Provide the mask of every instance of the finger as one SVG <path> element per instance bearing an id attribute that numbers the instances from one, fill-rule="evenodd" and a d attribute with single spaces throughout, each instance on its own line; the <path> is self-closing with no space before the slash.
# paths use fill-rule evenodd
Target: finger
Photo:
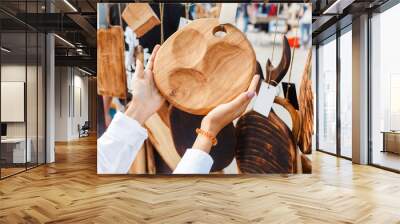
<path id="1" fill-rule="evenodd" d="M 147 64 L 147 65 L 146 69 L 151 70 L 153 69 L 153 66 L 156 55 L 160 47 L 160 45 L 156 45 L 153 49 L 153 51 L 151 55 Z"/>
<path id="2" fill-rule="evenodd" d="M 254 76 L 249 86 L 247 91 L 250 92 L 255 92 L 258 85 L 260 78 L 260 74 L 259 76 L 258 74 Z"/>
<path id="3" fill-rule="evenodd" d="M 251 91 L 253 92 L 245 91 L 247 92 L 242 93 L 237 97 L 233 100 L 231 102 L 227 103 L 228 109 L 230 111 L 235 112 L 235 116 L 236 114 L 238 115 L 242 114 L 242 113 L 250 102 L 253 97 L 254 97 L 255 93 L 255 92 Z"/>
<path id="4" fill-rule="evenodd" d="M 252 80 L 249 86 L 248 91 L 242 93 L 233 100 L 227 104 L 229 108 L 229 110 L 240 111 L 239 115 L 240 114 L 243 112 L 240 110 L 244 110 L 250 102 L 253 97 L 254 97 L 255 93 L 260 77 L 259 75 L 255 75 Z"/>
<path id="5" fill-rule="evenodd" d="M 144 78 L 144 72 L 143 63 L 139 60 L 137 58 L 136 62 L 135 73 L 138 78 Z"/>

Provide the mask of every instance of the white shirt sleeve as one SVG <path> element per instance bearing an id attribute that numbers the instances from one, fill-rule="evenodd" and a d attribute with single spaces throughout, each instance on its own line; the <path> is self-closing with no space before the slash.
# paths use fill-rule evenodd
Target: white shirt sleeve
<path id="1" fill-rule="evenodd" d="M 140 125 L 137 121 L 120 112 L 117 112 L 110 125 L 102 136 L 97 141 L 97 174 L 125 174 L 127 173 L 137 154 L 143 144 L 144 140 L 148 137 L 147 130 Z"/>
<path id="2" fill-rule="evenodd" d="M 117 112 L 106 132 L 97 140 L 97 174 L 126 174 L 134 160 L 144 141 L 148 137 L 147 130 L 140 125 L 137 121 L 120 112 Z M 210 171 L 213 164 L 213 158 L 207 153 L 198 149 L 188 149 L 178 164 L 173 173 L 176 174 L 208 174 Z"/>
<path id="3" fill-rule="evenodd" d="M 209 174 L 210 171 L 213 164 L 213 160 L 211 156 L 207 153 L 201 150 L 197 149 L 187 149 L 187 150 L 174 171 L 173 174 Z"/>

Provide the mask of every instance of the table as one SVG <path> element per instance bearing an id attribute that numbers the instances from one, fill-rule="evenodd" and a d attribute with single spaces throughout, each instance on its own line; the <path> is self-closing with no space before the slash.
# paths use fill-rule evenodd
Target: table
<path id="1" fill-rule="evenodd" d="M 400 154 L 400 131 L 384 131 L 380 132 L 383 133 L 383 148 L 382 152 L 390 152 L 398 154 Z"/>
<path id="2" fill-rule="evenodd" d="M 30 138 L 28 138 L 25 142 L 25 138 L 4 138 L 6 139 L 1 139 L 2 150 L 1 154 L 3 159 L 6 159 L 7 162 L 12 163 L 22 163 L 31 162 L 31 148 L 32 142 Z M 25 146 L 26 142 L 28 143 L 26 149 L 26 153 L 25 150 Z M 12 147 L 10 149 L 10 146 L 14 146 Z"/>

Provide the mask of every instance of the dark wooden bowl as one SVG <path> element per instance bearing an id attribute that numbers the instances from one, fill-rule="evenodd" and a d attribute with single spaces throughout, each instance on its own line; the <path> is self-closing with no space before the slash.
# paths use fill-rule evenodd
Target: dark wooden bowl
<path id="1" fill-rule="evenodd" d="M 170 111 L 170 121 L 172 136 L 174 141 L 175 147 L 179 155 L 183 156 L 187 149 L 192 147 L 197 135 L 195 129 L 200 127 L 201 121 L 204 116 L 197 115 L 193 115 L 182 111 L 174 107 L 172 107 Z M 228 166 L 232 161 L 234 157 L 234 151 L 236 143 L 235 133 L 235 129 L 232 123 L 221 130 L 217 136 L 218 144 L 211 149 L 210 155 L 213 159 L 214 163 L 212 167 L 211 172 L 220 171 Z"/>
<path id="2" fill-rule="evenodd" d="M 243 173 L 294 173 L 297 171 L 296 162 L 296 147 L 293 135 L 291 131 L 281 119 L 276 115 L 274 111 L 270 111 L 268 118 L 254 111 L 250 111 L 241 117 L 238 122 L 236 128 L 237 142 L 235 151 L 239 169 Z"/>

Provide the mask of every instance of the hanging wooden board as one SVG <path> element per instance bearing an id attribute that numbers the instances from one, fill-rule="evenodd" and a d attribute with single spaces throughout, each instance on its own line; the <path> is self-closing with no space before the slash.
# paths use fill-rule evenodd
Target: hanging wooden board
<path id="1" fill-rule="evenodd" d="M 146 159 L 147 173 L 150 174 L 156 174 L 156 167 L 154 153 L 153 145 L 151 144 L 150 140 L 146 140 L 144 144 L 145 144 L 146 152 Z"/>
<path id="2" fill-rule="evenodd" d="M 291 59 L 291 52 L 290 47 L 288 41 L 288 40 L 285 35 L 282 40 L 282 48 L 283 48 L 280 62 L 277 67 L 274 67 L 271 62 L 269 58 L 267 61 L 266 68 L 266 79 L 271 85 L 276 86 L 278 85 L 280 81 L 284 78 L 289 68 Z"/>
<path id="3" fill-rule="evenodd" d="M 180 156 L 183 156 L 187 149 L 192 147 L 197 135 L 195 129 L 200 127 L 202 120 L 204 116 L 190 114 L 173 107 L 170 112 L 170 121 L 171 129 L 175 147 Z M 211 148 L 210 155 L 214 161 L 211 172 L 220 171 L 228 166 L 232 161 L 234 157 L 234 152 L 236 141 L 235 133 L 235 129 L 232 123 L 231 123 L 221 130 L 217 136 L 218 144 Z"/>
<path id="4" fill-rule="evenodd" d="M 129 3 L 122 13 L 122 17 L 124 20 L 135 33 L 138 38 L 141 37 L 149 31 L 155 26 L 160 24 L 160 20 L 159 19 L 152 9 L 148 3 Z"/>
<path id="5" fill-rule="evenodd" d="M 229 102 L 247 89 L 256 70 L 256 62 L 254 50 L 244 34 L 238 29 L 231 24 L 220 25 L 218 19 L 212 18 L 195 20 L 180 30 L 174 33 L 161 47 L 155 59 L 154 68 L 154 78 L 157 86 L 164 97 L 175 107 L 183 111 L 193 114 L 200 115 L 204 115 L 219 104 Z M 224 31 L 225 36 L 217 36 L 222 33 L 217 31 Z"/>
<path id="6" fill-rule="evenodd" d="M 102 28 L 97 30 L 97 58 L 98 94 L 101 95 L 117 97 L 122 99 L 126 99 L 126 77 L 124 61 L 124 40 L 122 27 L 118 26 L 114 26 L 106 29 Z"/>
<path id="7" fill-rule="evenodd" d="M 293 107 L 288 100 L 276 96 L 274 103 L 282 106 L 288 111 L 292 119 L 293 130 L 290 130 L 287 126 L 277 115 L 272 109 L 268 117 L 266 117 L 254 111 L 247 112 L 239 120 L 236 127 L 237 139 L 237 143 L 235 152 L 239 170 L 243 173 L 297 173 L 296 141 L 295 141 L 299 126 L 299 120 L 297 111 Z M 283 39 L 283 47 L 282 56 L 279 64 L 275 69 L 269 59 L 267 62 L 266 73 L 266 79 L 272 86 L 277 86 L 287 73 L 290 63 L 291 55 L 289 46 L 285 36 Z"/>
<path id="8" fill-rule="evenodd" d="M 128 172 L 128 174 L 145 174 L 147 173 L 146 162 L 146 147 L 145 142 L 137 154 Z"/>
<path id="9" fill-rule="evenodd" d="M 298 144 L 301 151 L 306 154 L 310 154 L 312 151 L 312 138 L 314 122 L 314 105 L 313 99 L 312 84 L 310 78 L 309 80 L 311 69 L 311 61 L 312 51 L 310 50 L 308 54 L 307 61 L 303 75 L 300 87 L 300 91 L 299 98 L 300 103 L 301 131 L 300 131 Z"/>
<path id="10" fill-rule="evenodd" d="M 281 119 L 272 110 L 269 114 L 268 118 L 254 111 L 251 111 L 242 116 L 239 120 L 236 127 L 237 138 L 236 153 L 236 158 L 239 168 L 242 173 L 293 173 L 297 172 L 296 155 L 296 147 L 293 136 L 291 131 Z"/>
<path id="11" fill-rule="evenodd" d="M 169 128 L 162 120 L 158 114 L 156 113 L 149 118 L 145 123 L 145 127 L 147 128 L 150 141 L 161 157 L 172 171 L 175 169 L 181 158 L 177 152 L 174 145 L 171 132 Z"/>

